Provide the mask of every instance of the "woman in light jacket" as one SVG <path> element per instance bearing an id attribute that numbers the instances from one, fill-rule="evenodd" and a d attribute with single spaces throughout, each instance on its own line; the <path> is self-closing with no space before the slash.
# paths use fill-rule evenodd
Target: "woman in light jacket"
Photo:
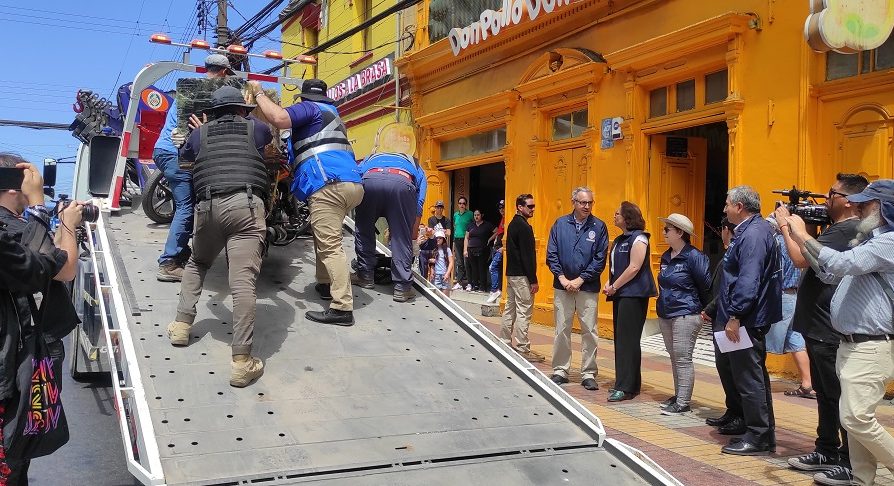
<path id="1" fill-rule="evenodd" d="M 631 399 L 639 394 L 641 386 L 641 349 L 640 342 L 645 322 L 649 298 L 658 295 L 648 258 L 649 252 L 649 233 L 644 232 L 645 224 L 640 208 L 634 204 L 624 201 L 614 215 L 614 224 L 624 232 L 613 241 L 610 256 L 610 277 L 604 288 L 603 292 L 613 304 L 613 327 L 615 343 L 615 362 L 616 380 L 615 385 L 610 391 L 608 402 L 614 402 Z"/>
<path id="2" fill-rule="evenodd" d="M 711 283 L 708 257 L 690 244 L 694 226 L 690 219 L 683 215 L 675 213 L 660 219 L 664 224 L 663 232 L 665 241 L 670 247 L 662 256 L 658 278 L 659 292 L 657 311 L 662 336 L 671 359 L 675 395 L 661 403 L 662 415 L 679 415 L 689 411 L 695 378 L 692 357 L 697 337 L 703 323 L 700 312 L 711 301 Z"/>

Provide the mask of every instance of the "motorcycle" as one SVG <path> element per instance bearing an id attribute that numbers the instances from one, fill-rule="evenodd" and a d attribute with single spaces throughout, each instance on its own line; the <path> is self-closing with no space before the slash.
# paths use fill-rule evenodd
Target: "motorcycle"
<path id="1" fill-rule="evenodd" d="M 271 188 L 265 204 L 268 244 L 275 246 L 285 246 L 310 230 L 310 212 L 308 206 L 294 197 L 291 192 L 292 176 L 287 157 L 280 148 L 269 147 L 265 156 Z M 174 211 L 173 194 L 161 170 L 154 170 L 149 176 L 142 192 L 142 209 L 148 218 L 159 224 L 169 224 L 173 219 Z"/>

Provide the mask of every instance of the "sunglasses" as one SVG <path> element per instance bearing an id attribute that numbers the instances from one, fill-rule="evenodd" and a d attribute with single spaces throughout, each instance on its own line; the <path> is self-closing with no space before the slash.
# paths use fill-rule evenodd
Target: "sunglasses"
<path id="1" fill-rule="evenodd" d="M 531 205 L 527 205 L 525 206 L 529 209 L 535 209 L 535 205 L 533 204 L 529 204 Z"/>
<path id="2" fill-rule="evenodd" d="M 458 205 L 465 205 L 468 203 L 464 202 L 458 202 Z"/>

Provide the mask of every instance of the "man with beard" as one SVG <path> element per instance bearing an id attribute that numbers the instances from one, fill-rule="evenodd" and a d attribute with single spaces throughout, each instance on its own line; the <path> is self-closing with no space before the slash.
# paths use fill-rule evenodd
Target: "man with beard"
<path id="1" fill-rule="evenodd" d="M 798 288 L 796 304 L 793 319 L 793 329 L 803 335 L 806 345 L 813 388 L 816 392 L 818 423 L 814 452 L 788 459 L 789 466 L 799 470 L 816 472 L 814 477 L 817 483 L 835 485 L 842 480 L 849 481 L 851 476 L 847 436 L 840 424 L 839 413 L 839 401 L 841 394 L 841 385 L 835 369 L 840 337 L 832 326 L 830 308 L 836 285 L 823 282 L 801 252 L 800 247 L 792 238 L 784 220 L 791 216 L 785 205 L 779 205 L 775 214 L 789 254 L 795 266 L 806 270 Z M 856 235 L 859 222 L 856 213 L 858 204 L 849 202 L 846 197 L 862 192 L 869 183 L 863 176 L 852 174 L 837 174 L 835 183 L 829 190 L 825 203 L 832 224 L 824 229 L 816 240 L 823 245 L 838 251 L 848 251 L 850 242 Z"/>
<path id="2" fill-rule="evenodd" d="M 857 214 L 861 220 L 857 227 L 858 233 L 850 250 L 840 252 L 826 246 L 809 235 L 802 219 L 796 215 L 785 218 L 793 238 L 801 248 L 801 252 L 825 282 L 841 279 L 831 301 L 831 324 L 843 337 L 837 352 L 836 370 L 841 383 L 840 418 L 847 435 L 854 484 L 867 485 L 874 484 L 878 462 L 894 472 L 894 437 L 878 422 L 875 412 L 885 393 L 885 382 L 894 376 L 894 269 L 894 179 L 876 181 L 857 194 L 846 196 L 849 202 L 858 204 Z"/>

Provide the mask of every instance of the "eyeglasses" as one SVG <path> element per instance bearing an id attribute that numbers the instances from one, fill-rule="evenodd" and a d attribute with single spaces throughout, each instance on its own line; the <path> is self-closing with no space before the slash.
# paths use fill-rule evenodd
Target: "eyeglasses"
<path id="1" fill-rule="evenodd" d="M 830 189 L 828 195 L 827 199 L 833 199 L 835 195 L 845 198 L 849 196 L 850 195 L 846 194 Z"/>
<path id="2" fill-rule="evenodd" d="M 578 204 L 584 206 L 592 206 L 594 203 L 595 202 L 591 200 L 589 201 L 584 201 L 576 200 L 577 199 L 573 200 Z"/>
<path id="3" fill-rule="evenodd" d="M 531 205 L 527 205 L 525 206 L 529 209 L 533 209 L 531 210 L 535 209 L 535 205 L 533 204 L 529 204 Z"/>
<path id="4" fill-rule="evenodd" d="M 464 206 L 468 203 L 464 202 L 458 202 L 458 205 L 462 205 Z"/>

